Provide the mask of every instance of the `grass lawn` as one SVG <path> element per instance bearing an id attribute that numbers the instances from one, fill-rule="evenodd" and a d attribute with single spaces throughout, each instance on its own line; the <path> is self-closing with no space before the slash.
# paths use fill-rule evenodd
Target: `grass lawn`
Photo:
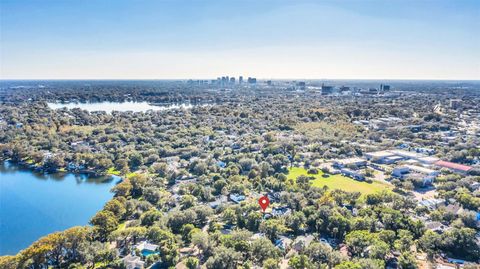
<path id="1" fill-rule="evenodd" d="M 120 223 L 117 228 L 117 230 L 124 230 L 126 227 L 127 222 L 125 221 L 121 223 Z"/>
<path id="2" fill-rule="evenodd" d="M 289 168 L 289 173 L 287 177 L 295 180 L 299 175 L 312 176 L 316 178 L 312 181 L 312 185 L 316 187 L 320 187 L 326 186 L 330 189 L 340 189 L 345 191 L 352 192 L 356 191 L 362 193 L 362 195 L 374 193 L 386 189 L 392 188 L 387 184 L 374 181 L 370 183 L 358 181 L 344 176 L 340 174 L 335 175 L 331 175 L 328 177 L 323 177 L 323 172 L 319 170 L 319 173 L 315 175 L 313 174 L 308 174 L 306 169 L 297 167 Z"/>
<path id="3" fill-rule="evenodd" d="M 117 170 L 113 167 L 109 167 L 111 168 L 107 169 L 106 173 L 112 175 L 120 176 L 121 172 Z"/>

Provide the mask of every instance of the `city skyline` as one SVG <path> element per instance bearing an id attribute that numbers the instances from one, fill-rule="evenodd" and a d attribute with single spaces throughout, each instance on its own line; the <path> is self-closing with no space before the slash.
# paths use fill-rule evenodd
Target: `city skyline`
<path id="1" fill-rule="evenodd" d="M 1 43 L 0 48 L 0 79 L 214 79 L 220 74 L 252 76 L 262 79 L 367 79 L 480 80 L 480 3 L 473 1 L 320 1 L 261 1 L 232 1 L 228 3 L 217 1 L 136 1 L 73 2 L 49 1 L 1 1 L 0 12 Z"/>

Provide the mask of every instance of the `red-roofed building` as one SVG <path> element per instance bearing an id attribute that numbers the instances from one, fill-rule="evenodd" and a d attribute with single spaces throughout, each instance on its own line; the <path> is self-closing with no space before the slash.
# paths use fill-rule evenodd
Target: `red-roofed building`
<path id="1" fill-rule="evenodd" d="M 443 168 L 447 168 L 453 171 L 461 173 L 466 173 L 472 169 L 474 169 L 470 166 L 464 165 L 446 161 L 439 161 L 435 163 L 435 165 Z"/>

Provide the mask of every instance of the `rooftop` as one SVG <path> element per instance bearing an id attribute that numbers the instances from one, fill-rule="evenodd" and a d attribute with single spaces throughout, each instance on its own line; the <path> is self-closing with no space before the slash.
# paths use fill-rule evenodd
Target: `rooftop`
<path id="1" fill-rule="evenodd" d="M 419 166 L 413 165 L 406 165 L 409 169 L 419 173 L 426 174 L 431 174 L 436 172 L 438 171 L 427 168 Z"/>
<path id="2" fill-rule="evenodd" d="M 365 162 L 365 159 L 357 157 L 351 157 L 353 158 L 339 159 L 335 161 L 335 162 L 346 165 L 347 164 L 349 164 L 361 162 Z"/>
<path id="3" fill-rule="evenodd" d="M 381 158 L 392 156 L 396 155 L 395 154 L 389 151 L 385 150 L 384 151 L 380 151 L 372 152 L 365 153 L 365 155 L 371 155 L 372 157 Z"/>
<path id="4" fill-rule="evenodd" d="M 137 247 L 139 250 L 143 250 L 156 251 L 156 250 L 159 246 L 155 244 L 153 244 L 149 243 L 145 241 L 140 243 L 139 243 Z"/>
<path id="5" fill-rule="evenodd" d="M 423 156 L 415 152 L 413 152 L 402 150 L 391 150 L 390 152 L 396 155 L 398 155 L 409 158 L 417 159 L 423 157 Z"/>
<path id="6" fill-rule="evenodd" d="M 465 165 L 455 163 L 446 161 L 439 160 L 441 161 L 436 162 L 435 165 L 442 167 L 443 167 L 456 170 L 467 172 L 471 170 L 472 168 L 472 167 Z"/>
<path id="7" fill-rule="evenodd" d="M 436 157 L 429 156 L 427 157 L 423 157 L 418 160 L 425 163 L 433 163 L 438 161 L 440 160 Z"/>

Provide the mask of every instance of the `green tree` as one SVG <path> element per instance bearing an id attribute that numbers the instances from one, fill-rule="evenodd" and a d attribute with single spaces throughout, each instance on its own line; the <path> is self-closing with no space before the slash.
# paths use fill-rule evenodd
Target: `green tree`
<path id="1" fill-rule="evenodd" d="M 244 260 L 241 254 L 237 252 L 232 249 L 221 246 L 216 248 L 213 252 L 213 256 L 207 259 L 206 266 L 209 269 L 236 269 L 239 262 Z"/>
<path id="2" fill-rule="evenodd" d="M 292 214 L 289 215 L 286 220 L 286 226 L 296 234 L 298 235 L 303 229 L 305 225 L 306 221 L 306 218 L 303 212 L 299 211 L 297 211 Z"/>
<path id="3" fill-rule="evenodd" d="M 313 242 L 306 248 L 305 253 L 313 263 L 317 265 L 322 264 L 327 264 L 331 268 L 336 265 L 342 262 L 344 258 L 338 251 L 334 251 L 329 245 L 322 243 L 317 242 Z"/>
<path id="4" fill-rule="evenodd" d="M 399 230 L 398 234 L 398 238 L 394 243 L 395 249 L 396 249 L 401 252 L 408 252 L 413 244 L 413 237 L 409 231 L 405 230 Z"/>
<path id="5" fill-rule="evenodd" d="M 353 261 L 346 261 L 336 266 L 335 265 L 335 269 L 363 269 L 360 264 L 352 262 Z"/>
<path id="6" fill-rule="evenodd" d="M 180 203 L 182 210 L 184 210 L 190 208 L 194 206 L 196 202 L 196 198 L 194 196 L 190 195 L 183 195 L 181 198 Z"/>
<path id="7" fill-rule="evenodd" d="M 150 227 L 147 231 L 147 238 L 152 242 L 159 245 L 160 257 L 164 266 L 170 266 L 174 265 L 177 259 L 178 255 L 178 246 L 174 234 L 167 230 L 156 226 Z"/>
<path id="8" fill-rule="evenodd" d="M 159 211 L 155 209 L 150 209 L 150 210 L 141 215 L 140 220 L 141 220 L 141 224 L 145 226 L 151 226 L 162 217 L 163 214 Z"/>
<path id="9" fill-rule="evenodd" d="M 120 245 L 126 249 L 129 249 L 130 244 L 136 245 L 138 239 L 141 238 L 145 237 L 147 230 L 145 227 L 126 227 L 128 228 L 113 231 L 110 236 L 111 239 L 115 239 Z"/>
<path id="10" fill-rule="evenodd" d="M 143 165 L 143 157 L 140 153 L 136 152 L 129 156 L 129 165 L 132 171 L 133 171 L 138 167 L 142 165 Z"/>
<path id="11" fill-rule="evenodd" d="M 247 216 L 246 228 L 250 230 L 251 231 L 258 231 L 260 224 L 263 218 L 263 216 L 261 212 L 257 211 L 251 211 Z"/>
<path id="12" fill-rule="evenodd" d="M 278 260 L 270 258 L 268 259 L 266 259 L 263 263 L 263 268 L 266 269 L 280 269 L 279 263 Z"/>
<path id="13" fill-rule="evenodd" d="M 173 211 L 169 213 L 167 220 L 167 226 L 175 233 L 180 233 L 181 231 L 182 226 L 186 224 L 194 224 L 195 222 L 197 217 L 196 212 L 191 209 L 187 209 L 189 210 L 179 211 Z"/>
<path id="14" fill-rule="evenodd" d="M 402 254 L 398 259 L 398 263 L 400 268 L 405 269 L 416 269 L 418 268 L 416 259 L 413 254 L 409 253 L 402 253 Z"/>
<path id="15" fill-rule="evenodd" d="M 131 195 L 131 192 L 133 187 L 129 180 L 123 180 L 123 181 L 116 185 L 112 190 L 115 194 L 115 196 L 127 197 Z"/>
<path id="16" fill-rule="evenodd" d="M 282 220 L 278 219 L 268 219 L 260 224 L 259 230 L 267 236 L 272 242 L 280 235 L 288 231 L 288 229 L 284 224 Z"/>
<path id="17" fill-rule="evenodd" d="M 134 197 L 138 197 L 142 196 L 143 192 L 143 188 L 144 188 L 147 182 L 147 178 L 145 175 L 141 174 L 135 174 L 129 178 L 129 180 L 132 186 L 131 191 L 131 195 Z"/>
<path id="18" fill-rule="evenodd" d="M 305 255 L 298 255 L 294 256 L 289 260 L 288 265 L 293 269 L 307 269 L 312 268 L 312 266 L 307 256 Z"/>
<path id="19" fill-rule="evenodd" d="M 97 213 L 90 221 L 90 224 L 92 224 L 96 233 L 98 238 L 102 241 L 105 241 L 108 237 L 111 232 L 118 228 L 118 222 L 115 216 L 112 212 L 103 210 L 98 212 Z"/>
<path id="20" fill-rule="evenodd" d="M 121 219 L 123 218 L 126 211 L 125 205 L 121 202 L 119 198 L 114 198 L 106 203 L 104 207 L 104 210 L 112 212 L 116 217 L 117 219 Z M 121 199 L 125 200 L 124 198 Z"/>
<path id="21" fill-rule="evenodd" d="M 188 269 L 194 269 L 198 268 L 199 264 L 199 260 L 195 257 L 189 257 L 185 260 L 185 264 Z"/>
<path id="22" fill-rule="evenodd" d="M 251 255 L 255 261 L 259 264 L 262 264 L 265 260 L 269 259 L 273 259 L 275 260 L 279 258 L 281 254 L 279 249 L 274 246 L 271 241 L 265 238 L 261 238 L 254 240 L 252 243 L 251 251 Z"/>

